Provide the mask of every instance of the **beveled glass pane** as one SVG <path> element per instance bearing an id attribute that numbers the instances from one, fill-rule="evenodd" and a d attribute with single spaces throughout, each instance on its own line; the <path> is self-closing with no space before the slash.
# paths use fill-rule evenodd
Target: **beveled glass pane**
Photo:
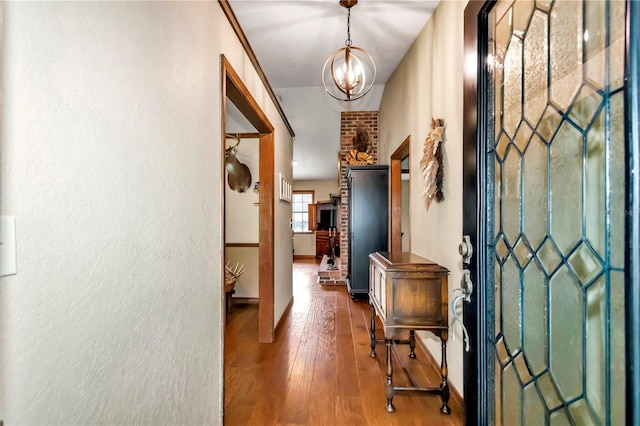
<path id="1" fill-rule="evenodd" d="M 495 410 L 496 426 L 502 425 L 502 381 L 502 367 L 499 362 L 497 357 L 495 361 L 494 373 L 495 379 L 494 383 L 495 389 L 494 397 L 495 405 Z"/>
<path id="2" fill-rule="evenodd" d="M 611 195 L 611 207 L 610 224 L 611 240 L 610 244 L 611 250 L 611 262 L 614 267 L 624 267 L 624 251 L 625 245 L 624 233 L 626 217 L 625 190 L 625 165 L 624 112 L 624 92 L 620 92 L 611 98 L 611 132 L 610 137 L 611 161 L 609 168 Z"/>
<path id="3" fill-rule="evenodd" d="M 503 266 L 502 285 L 502 327 L 504 338 L 511 354 L 515 353 L 521 349 L 521 286 L 519 269 L 515 263 L 512 257 L 509 257 Z"/>
<path id="4" fill-rule="evenodd" d="M 516 130 L 521 119 L 522 113 L 522 83 L 521 79 L 522 71 L 522 41 L 516 37 L 512 37 L 505 57 L 503 73 L 504 73 L 504 118 L 503 122 L 504 130 L 511 136 L 515 135 Z"/>
<path id="5" fill-rule="evenodd" d="M 547 38 L 547 15 L 537 10 L 533 16 L 527 35 L 524 42 L 524 77 L 525 95 L 524 116 L 531 124 L 535 126 L 542 115 L 547 104 L 547 73 L 548 67 Z"/>
<path id="6" fill-rule="evenodd" d="M 496 259 L 494 269 L 494 288 L 495 318 L 497 319 L 494 323 L 495 327 L 494 331 L 496 336 L 501 332 L 500 320 L 502 311 L 501 306 L 501 267 L 500 263 Z"/>
<path id="7" fill-rule="evenodd" d="M 542 424 L 545 417 L 545 410 L 542 402 L 533 382 L 524 389 L 524 424 L 530 426 Z"/>
<path id="8" fill-rule="evenodd" d="M 583 86 L 580 91 L 576 100 L 572 106 L 569 114 L 571 118 L 578 126 L 584 130 L 586 130 L 593 120 L 595 115 L 598 111 L 598 109 L 602 103 L 602 96 L 589 87 L 587 86 Z M 604 132 L 603 127 L 599 131 Z"/>
<path id="9" fill-rule="evenodd" d="M 515 356 L 514 360 L 514 364 L 521 384 L 526 384 L 531 381 L 532 377 L 529 371 L 525 357 L 522 351 Z"/>
<path id="10" fill-rule="evenodd" d="M 504 118 L 503 114 L 504 88 L 504 77 L 503 68 L 504 60 L 511 37 L 512 33 L 511 13 L 511 9 L 509 8 L 507 13 L 500 19 L 496 26 L 495 35 L 495 46 L 493 54 L 496 66 L 492 68 L 493 72 L 493 81 L 495 86 L 494 97 L 494 102 L 495 130 L 497 135 L 502 130 Z M 494 7 L 509 7 L 507 4 L 512 2 L 500 2 Z"/>
<path id="11" fill-rule="evenodd" d="M 605 259 L 605 178 L 606 170 L 605 165 L 606 161 L 605 148 L 604 119 L 604 108 L 598 115 L 596 121 L 587 134 L 587 145 L 585 193 L 586 232 L 586 236 L 592 246 L 600 256 L 601 258 Z"/>
<path id="12" fill-rule="evenodd" d="M 517 149 L 510 148 L 505 159 L 503 171 L 503 196 L 502 200 L 503 212 L 503 224 L 505 236 L 510 244 L 514 244 L 520 232 L 520 215 L 521 161 L 521 157 Z"/>
<path id="13" fill-rule="evenodd" d="M 507 149 L 509 146 L 510 140 L 508 136 L 503 132 L 500 136 L 496 145 L 496 152 L 498 156 L 501 160 L 504 160 L 506 155 Z"/>
<path id="14" fill-rule="evenodd" d="M 568 417 L 566 410 L 566 409 L 563 408 L 559 410 L 552 413 L 551 412 L 550 419 L 550 425 L 553 426 L 570 426 L 571 424 Z"/>
<path id="15" fill-rule="evenodd" d="M 509 249 L 505 242 L 503 237 L 501 236 L 500 236 L 495 246 L 495 248 L 496 254 L 501 261 L 504 260 L 509 253 Z"/>
<path id="16" fill-rule="evenodd" d="M 516 244 L 514 248 L 513 252 L 521 268 L 525 268 L 532 256 L 532 253 L 525 239 L 521 237 Z"/>
<path id="17" fill-rule="evenodd" d="M 527 268 L 524 274 L 523 301 L 524 319 L 524 347 L 523 349 L 526 354 L 533 374 L 538 375 L 547 368 L 547 361 L 546 357 L 548 336 L 547 335 L 547 282 L 541 270 L 536 262 L 532 262 Z"/>
<path id="18" fill-rule="evenodd" d="M 606 3 L 603 1 L 587 1 L 585 4 L 585 31 L 584 35 L 585 47 L 585 79 L 599 89 L 603 89 L 605 85 L 605 38 L 606 34 L 605 23 L 605 7 Z"/>
<path id="19" fill-rule="evenodd" d="M 524 33 L 528 27 L 530 19 L 534 9 L 535 4 L 534 0 L 521 0 L 515 2 L 513 6 L 513 32 L 520 37 L 523 37 Z"/>
<path id="20" fill-rule="evenodd" d="M 610 299 L 610 366 L 611 372 L 610 376 L 611 390 L 611 425 L 625 424 L 625 385 L 626 369 L 625 346 L 625 299 L 624 272 L 618 271 L 612 271 L 611 276 Z"/>
<path id="21" fill-rule="evenodd" d="M 499 135 L 503 128 L 503 92 L 504 83 L 503 80 L 503 67 L 498 65 L 492 68 L 493 76 L 493 83 L 496 87 L 493 93 L 494 95 L 494 109 L 495 135 Z M 502 61 L 505 59 L 496 57 L 495 61 Z M 495 51 L 493 54 L 496 55 Z"/>
<path id="22" fill-rule="evenodd" d="M 514 143 L 518 148 L 521 153 L 525 151 L 527 144 L 528 144 L 532 134 L 532 130 L 527 123 L 523 122 L 520 126 L 518 130 L 514 139 Z"/>
<path id="23" fill-rule="evenodd" d="M 510 359 L 510 357 L 507 349 L 504 343 L 504 338 L 500 337 L 502 338 L 499 338 L 496 344 L 496 354 L 497 358 L 502 365 L 503 367 Z"/>
<path id="24" fill-rule="evenodd" d="M 601 277 L 597 282 L 590 286 L 587 292 L 586 346 L 586 396 L 590 404 L 596 412 L 600 422 L 605 423 L 606 385 L 606 367 L 605 340 L 606 312 L 605 308 L 606 304 L 605 283 L 604 277 Z"/>
<path id="25" fill-rule="evenodd" d="M 561 122 L 562 118 L 560 114 L 552 107 L 548 106 L 545 111 L 542 119 L 538 125 L 537 130 L 547 143 L 550 143 L 553 137 Z"/>
<path id="26" fill-rule="evenodd" d="M 582 234 L 582 135 L 571 125 L 565 121 L 560 128 L 550 147 L 551 157 L 551 197 L 552 203 L 551 234 L 561 251 L 566 254 L 580 239 Z"/>
<path id="27" fill-rule="evenodd" d="M 615 1 L 607 2 L 610 6 L 610 25 L 609 23 L 610 36 L 609 55 L 610 61 L 609 65 L 610 69 L 610 90 L 614 90 L 623 86 L 624 82 L 624 69 L 625 47 L 625 1 Z"/>
<path id="28" fill-rule="evenodd" d="M 551 0 L 536 0 L 536 6 L 541 9 L 545 11 L 548 11 L 550 8 L 551 4 Z"/>
<path id="29" fill-rule="evenodd" d="M 565 2 L 556 2 L 553 7 L 550 18 L 550 79 L 551 83 L 550 92 L 552 102 L 566 112 L 582 82 L 582 41 L 583 37 L 582 22 L 582 2 L 567 1 Z"/>
<path id="30" fill-rule="evenodd" d="M 547 408 L 550 410 L 554 409 L 561 405 L 562 401 L 558 392 L 557 388 L 551 375 L 549 371 L 538 378 L 537 382 Z"/>
<path id="31" fill-rule="evenodd" d="M 513 364 L 509 364 L 503 371 L 503 421 L 505 425 L 516 426 L 521 424 L 521 387 L 516 376 Z"/>
<path id="32" fill-rule="evenodd" d="M 511 6 L 513 2 L 500 2 L 495 6 L 498 18 L 495 30 L 495 37 L 496 47 L 498 51 L 503 53 L 503 58 L 511 39 L 513 23 L 513 12 Z"/>
<path id="33" fill-rule="evenodd" d="M 494 192 L 493 196 L 494 200 L 494 235 L 502 231 L 501 216 L 501 206 L 500 202 L 502 189 L 502 175 L 501 171 L 503 167 L 497 159 L 494 162 Z M 500 257 L 504 259 L 504 256 Z"/>
<path id="34" fill-rule="evenodd" d="M 586 244 L 582 243 L 574 253 L 568 259 L 572 269 L 580 281 L 582 285 L 586 285 L 601 272 L 602 272 L 603 266 L 600 261 L 589 248 Z"/>
<path id="35" fill-rule="evenodd" d="M 578 425 L 597 425 L 592 416 L 591 410 L 586 403 L 585 399 L 580 399 L 572 403 L 569 407 L 569 411 L 574 422 Z"/>
<path id="36" fill-rule="evenodd" d="M 560 263 L 562 259 L 561 259 L 560 255 L 554 246 L 551 240 L 547 239 L 539 251 L 538 251 L 537 255 L 547 274 L 547 275 L 551 275 L 555 269 Z"/>
<path id="37" fill-rule="evenodd" d="M 562 396 L 566 400 L 576 397 L 582 393 L 582 379 L 583 375 L 582 358 L 583 316 L 582 314 L 583 296 L 580 287 L 573 276 L 569 273 L 566 267 L 562 267 L 550 280 L 550 328 L 551 332 L 550 341 L 550 366 Z"/>
<path id="38" fill-rule="evenodd" d="M 533 248 L 537 249 L 547 233 L 548 203 L 547 152 L 546 146 L 538 136 L 534 135 L 524 155 L 523 164 L 523 230 L 528 240 Z"/>

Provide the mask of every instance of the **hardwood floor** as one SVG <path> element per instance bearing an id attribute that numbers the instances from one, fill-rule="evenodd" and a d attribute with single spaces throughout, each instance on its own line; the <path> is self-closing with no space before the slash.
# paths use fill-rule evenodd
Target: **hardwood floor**
<path id="1" fill-rule="evenodd" d="M 394 397 L 395 413 L 389 414 L 385 409 L 384 381 L 386 374 L 384 344 L 377 347 L 378 358 L 370 358 L 369 327 L 369 304 L 364 301 L 352 301 L 344 286 L 323 286 L 316 283 L 317 264 L 312 259 L 294 262 L 294 302 L 289 313 L 277 331 L 275 342 L 270 344 L 258 344 L 258 310 L 255 304 L 235 304 L 229 313 L 225 335 L 225 425 L 463 425 L 462 407 L 450 399 L 451 415 L 442 415 L 439 410 L 441 403 L 439 396 L 402 394 Z M 420 345 L 416 348 L 417 360 L 409 359 L 407 345 L 396 345 L 396 357 L 394 361 L 394 384 L 409 386 L 408 372 L 418 386 L 436 386 L 439 382 L 439 374 L 429 363 Z"/>

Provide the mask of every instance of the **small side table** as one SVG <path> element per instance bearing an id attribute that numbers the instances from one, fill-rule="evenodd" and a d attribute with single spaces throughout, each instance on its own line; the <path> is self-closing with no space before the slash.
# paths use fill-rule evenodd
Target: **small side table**
<path id="1" fill-rule="evenodd" d="M 369 255 L 370 261 L 369 288 L 369 298 L 371 310 L 371 357 L 376 357 L 375 344 L 384 342 L 386 346 L 386 357 L 387 375 L 385 388 L 387 400 L 386 410 L 391 413 L 395 411 L 393 404 L 394 394 L 401 392 L 414 392 L 440 395 L 442 399 L 441 413 L 450 414 L 449 401 L 448 369 L 446 357 L 446 346 L 448 338 L 448 270 L 434 262 L 411 253 L 403 252 L 377 252 Z M 414 386 L 404 387 L 393 386 L 393 371 L 391 349 L 394 343 L 410 344 L 410 358 L 415 358 L 415 330 L 428 330 L 440 338 L 442 355 L 440 368 L 441 374 L 440 387 L 426 388 Z M 377 340 L 375 334 L 375 315 L 380 318 L 384 329 L 385 340 Z M 408 340 L 393 340 L 394 334 L 400 330 L 409 330 L 410 336 Z"/>

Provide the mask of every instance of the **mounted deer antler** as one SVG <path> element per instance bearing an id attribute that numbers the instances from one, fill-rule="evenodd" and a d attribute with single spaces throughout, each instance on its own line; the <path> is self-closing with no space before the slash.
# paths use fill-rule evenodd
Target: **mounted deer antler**
<path id="1" fill-rule="evenodd" d="M 241 193 L 246 191 L 251 185 L 251 173 L 247 165 L 240 162 L 236 157 L 237 150 L 241 140 L 239 135 L 235 135 L 236 144 L 230 147 L 225 149 L 225 167 L 227 171 L 228 179 L 227 179 L 229 187 L 233 190 Z"/>

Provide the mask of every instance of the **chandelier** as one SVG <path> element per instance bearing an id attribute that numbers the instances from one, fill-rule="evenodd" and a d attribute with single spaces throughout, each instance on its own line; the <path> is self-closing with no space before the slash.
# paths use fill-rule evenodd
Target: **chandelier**
<path id="1" fill-rule="evenodd" d="M 376 76 L 376 65 L 371 55 L 365 50 L 361 48 L 353 46 L 350 35 L 350 14 L 351 8 L 357 4 L 357 0 L 340 0 L 340 5 L 347 9 L 347 39 L 344 47 L 333 53 L 326 61 L 323 68 L 322 78 L 324 87 L 328 94 L 334 98 L 343 101 L 353 101 L 366 95 L 371 89 L 374 83 Z"/>

